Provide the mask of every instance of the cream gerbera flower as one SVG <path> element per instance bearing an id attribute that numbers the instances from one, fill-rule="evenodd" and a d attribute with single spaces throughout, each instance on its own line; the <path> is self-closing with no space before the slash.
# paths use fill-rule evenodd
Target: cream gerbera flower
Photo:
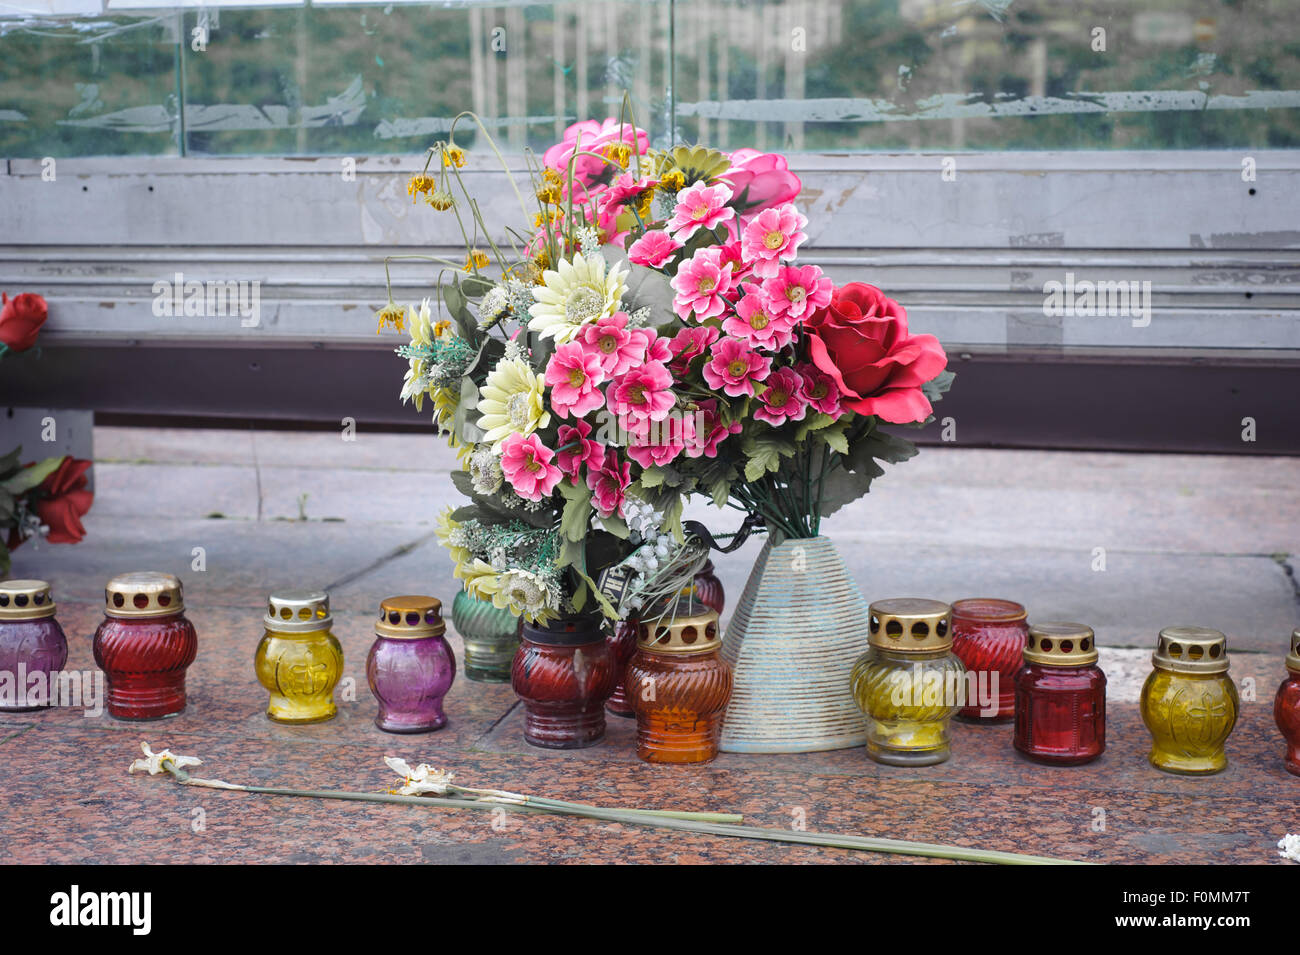
<path id="1" fill-rule="evenodd" d="M 453 537 L 462 525 L 452 518 L 453 511 L 452 507 L 447 507 L 435 518 L 435 534 L 441 546 L 445 548 L 455 562 L 459 565 L 471 560 L 472 555 L 468 549 L 453 542 Z"/>
<path id="2" fill-rule="evenodd" d="M 460 401 L 459 392 L 452 388 L 434 388 L 429 393 L 434 405 L 434 423 L 447 435 L 450 446 L 454 448 L 459 445 L 455 435 L 453 425 Z"/>
<path id="3" fill-rule="evenodd" d="M 400 398 L 403 403 L 412 399 L 417 411 L 422 411 L 423 400 L 428 391 L 428 371 L 425 360 L 420 358 L 410 358 L 408 370 L 404 378 Z M 406 321 L 410 332 L 411 346 L 417 348 L 430 345 L 433 337 L 429 301 L 426 297 L 418 310 L 413 306 L 408 306 Z"/>
<path id="4" fill-rule="evenodd" d="M 627 268 L 620 263 L 607 271 L 605 259 L 598 254 L 587 256 L 577 252 L 572 261 L 560 260 L 556 270 L 544 270 L 542 284 L 534 289 L 535 304 L 530 307 L 529 329 L 545 337 L 552 337 L 561 344 L 571 341 L 583 325 L 592 323 L 617 311 L 626 287 Z"/>
<path id="5" fill-rule="evenodd" d="M 491 443 L 494 450 L 499 451 L 506 437 L 515 433 L 527 436 L 550 422 L 550 413 L 545 409 L 544 397 L 545 383 L 543 375 L 535 373 L 527 361 L 521 358 L 503 358 L 493 369 L 481 390 L 477 408 L 480 413 L 479 426 L 485 433 L 483 443 Z"/>

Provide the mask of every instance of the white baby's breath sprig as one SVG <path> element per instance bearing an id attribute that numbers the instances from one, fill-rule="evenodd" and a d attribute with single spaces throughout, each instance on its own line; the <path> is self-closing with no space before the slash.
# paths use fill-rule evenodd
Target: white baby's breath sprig
<path id="1" fill-rule="evenodd" d="M 202 765 L 202 761 L 196 757 L 172 754 L 169 749 L 165 748 L 156 753 L 152 751 L 149 742 L 141 742 L 141 749 L 145 758 L 133 760 L 128 770 L 129 774 L 134 774 L 137 770 L 146 771 L 151 775 L 158 775 L 168 771 L 162 766 L 165 761 L 170 762 L 175 768 L 180 769 L 189 766 Z"/>

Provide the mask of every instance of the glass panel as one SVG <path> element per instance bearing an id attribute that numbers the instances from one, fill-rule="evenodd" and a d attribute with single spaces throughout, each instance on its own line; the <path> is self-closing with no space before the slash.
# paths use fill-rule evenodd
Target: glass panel
<path id="1" fill-rule="evenodd" d="M 222 10 L 205 52 L 185 49 L 185 120 L 188 154 L 359 154 L 419 152 L 446 133 L 459 110 L 474 109 L 504 149 L 545 148 L 575 119 L 617 114 L 624 88 L 631 92 L 638 123 L 667 127 L 668 2 L 619 3 L 584 0 L 559 4 L 439 6 L 319 3 L 307 9 Z M 457 141 L 472 148 L 477 135 L 471 122 L 457 126 Z M 185 14 L 191 31 L 199 14 Z"/>
<path id="2" fill-rule="evenodd" d="M 70 21 L 27 19 L 0 20 L 0 155 L 26 158 L 107 155 L 164 155 L 177 153 L 177 27 L 174 15 L 146 18 L 116 17 Z"/>
<path id="3" fill-rule="evenodd" d="M 1300 7 L 1294 0 L 1167 0 L 1134 4 L 1131 0 L 846 0 L 821 4 L 811 0 L 696 0 L 676 4 L 676 113 L 680 138 L 731 148 L 743 145 L 813 151 L 1292 147 L 1300 143 Z"/>

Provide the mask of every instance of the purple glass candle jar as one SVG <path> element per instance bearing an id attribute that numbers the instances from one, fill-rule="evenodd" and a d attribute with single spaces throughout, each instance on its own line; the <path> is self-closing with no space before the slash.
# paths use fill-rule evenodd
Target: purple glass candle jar
<path id="1" fill-rule="evenodd" d="M 0 583 L 0 711 L 23 711 L 51 706 L 52 675 L 63 669 L 67 656 L 67 640 L 54 616 L 56 608 L 49 583 L 39 580 L 13 580 Z"/>
<path id="2" fill-rule="evenodd" d="M 441 704 L 455 678 L 456 668 L 454 654 L 444 636 L 445 624 L 441 616 L 441 601 L 431 596 L 406 595 L 387 598 L 381 604 L 379 619 L 375 626 L 376 640 L 368 653 L 366 671 L 370 687 L 379 704 L 376 726 L 385 731 L 396 733 L 421 733 L 439 729 L 448 723 Z"/>

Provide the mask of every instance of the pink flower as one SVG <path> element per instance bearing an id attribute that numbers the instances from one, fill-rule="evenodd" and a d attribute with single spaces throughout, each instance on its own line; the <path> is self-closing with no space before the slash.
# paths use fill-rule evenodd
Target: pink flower
<path id="1" fill-rule="evenodd" d="M 697 443 L 694 417 L 672 415 L 661 421 L 654 422 L 640 434 L 634 435 L 626 450 L 628 455 L 644 468 L 668 464 Z"/>
<path id="2" fill-rule="evenodd" d="M 561 346 L 553 353 L 546 367 L 545 381 L 551 388 L 551 405 L 561 417 L 581 417 L 601 406 L 605 402 L 599 386 L 605 379 L 600 353 L 579 341 L 574 341 Z"/>
<path id="3" fill-rule="evenodd" d="M 679 192 L 673 217 L 666 226 L 681 242 L 690 239 L 700 228 L 711 229 L 735 216 L 735 210 L 726 205 L 732 197 L 732 190 L 723 184 L 710 186 L 701 181 Z"/>
<path id="4" fill-rule="evenodd" d="M 570 478 L 571 484 L 577 485 L 581 470 L 584 465 L 590 470 L 599 466 L 604 457 L 605 449 L 603 445 L 589 438 L 593 427 L 586 421 L 579 419 L 572 425 L 560 425 L 558 429 L 557 441 L 559 449 L 556 453 L 556 463 L 562 472 Z"/>
<path id="5" fill-rule="evenodd" d="M 525 436 L 514 432 L 506 438 L 502 445 L 502 469 L 507 480 L 518 495 L 528 500 L 538 501 L 552 492 L 563 476 L 561 470 L 551 463 L 555 453 L 544 445 L 536 434 Z"/>
<path id="6" fill-rule="evenodd" d="M 720 250 L 715 247 L 699 249 L 692 258 L 681 263 L 670 283 L 677 293 L 674 299 L 674 312 L 685 321 L 693 315 L 696 321 L 702 321 L 722 314 L 728 305 L 723 296 L 732 290 L 733 282 L 731 266 L 722 264 Z"/>
<path id="7" fill-rule="evenodd" d="M 823 275 L 819 267 L 811 265 L 802 267 L 788 266 L 780 267 L 776 275 L 763 281 L 762 288 L 768 299 L 768 304 L 773 314 L 785 316 L 793 324 L 799 323 L 814 312 L 830 304 L 834 287 L 831 279 Z"/>
<path id="8" fill-rule="evenodd" d="M 712 348 L 710 361 L 703 366 L 702 373 L 711 388 L 720 388 L 729 396 L 754 395 L 754 383 L 763 381 L 769 374 L 771 367 L 771 359 L 760 355 L 740 339 L 725 337 Z"/>
<path id="9" fill-rule="evenodd" d="M 610 411 L 617 416 L 635 421 L 641 419 L 659 421 L 667 417 L 677 400 L 671 388 L 674 378 L 662 362 L 652 361 L 629 371 L 614 381 L 607 390 L 607 403 Z"/>
<path id="10" fill-rule="evenodd" d="M 670 369 L 679 376 L 684 375 L 690 363 L 705 352 L 719 337 L 719 330 L 711 326 L 689 326 L 679 331 L 670 343 L 672 358 Z"/>
<path id="11" fill-rule="evenodd" d="M 718 403 L 715 398 L 700 402 L 695 417 L 695 427 L 696 441 L 686 449 L 689 457 L 698 457 L 702 456 L 713 458 L 717 456 L 719 443 L 731 434 L 739 433 L 743 427 L 742 421 L 733 421 L 728 425 L 721 424 L 717 408 Z"/>
<path id="12" fill-rule="evenodd" d="M 661 337 L 652 329 L 635 329 L 630 333 L 635 341 L 639 342 L 642 349 L 644 362 L 658 362 L 666 365 L 672 358 L 672 354 L 670 341 Z"/>
<path id="13" fill-rule="evenodd" d="M 626 489 L 631 482 L 630 464 L 625 461 L 621 462 L 615 450 L 609 449 L 598 464 L 589 469 L 586 480 L 588 488 L 593 492 L 593 504 L 598 515 L 603 518 L 608 518 L 616 514 L 622 518 Z"/>
<path id="14" fill-rule="evenodd" d="M 760 405 L 754 412 L 754 417 L 759 420 L 763 420 L 775 426 L 783 424 L 787 421 L 800 421 L 806 416 L 807 405 L 802 395 L 804 382 L 801 376 L 792 368 L 784 367 L 772 373 L 765 382 L 767 387 L 759 399 Z"/>
<path id="15" fill-rule="evenodd" d="M 569 163 L 578 150 L 600 154 L 612 144 L 622 142 L 632 146 L 635 153 L 644 155 L 648 147 L 649 134 L 615 118 L 608 118 L 603 121 L 587 120 L 574 123 L 566 129 L 563 141 L 547 149 L 543 156 L 543 165 L 560 173 L 567 181 Z M 591 156 L 578 156 L 574 163 L 574 179 L 579 188 L 574 191 L 585 201 L 589 197 L 583 188 L 599 180 L 609 181 L 612 177 L 610 164 Z"/>
<path id="16" fill-rule="evenodd" d="M 723 322 L 723 330 L 733 336 L 744 340 L 752 346 L 778 351 L 791 343 L 793 323 L 787 314 L 774 313 L 765 294 L 755 286 L 749 286 L 745 295 L 737 302 L 734 313 Z"/>
<path id="17" fill-rule="evenodd" d="M 788 203 L 779 207 L 764 210 L 750 220 L 742 232 L 741 249 L 746 261 L 752 264 L 753 274 L 760 278 L 772 278 L 778 274 L 780 259 L 794 259 L 799 245 L 808 238 L 802 230 L 809 220 Z"/>
<path id="18" fill-rule="evenodd" d="M 832 376 L 810 363 L 806 363 L 796 366 L 804 382 L 802 394 L 804 398 L 814 410 L 838 418 L 842 411 L 840 400 L 841 393 Z"/>
<path id="19" fill-rule="evenodd" d="M 736 281 L 750 274 L 752 265 L 746 262 L 742 250 L 742 245 L 740 239 L 736 239 L 716 247 L 720 250 L 720 263 L 724 265 L 731 264 L 733 276 Z"/>
<path id="20" fill-rule="evenodd" d="M 664 230 L 650 230 L 634 242 L 627 250 L 629 260 L 633 263 L 657 269 L 663 267 L 676 251 L 683 245 Z"/>
<path id="21" fill-rule="evenodd" d="M 629 316 L 621 311 L 582 327 L 575 340 L 582 343 L 589 353 L 598 356 L 605 379 L 620 375 L 643 361 L 645 342 L 627 327 Z"/>
<path id="22" fill-rule="evenodd" d="M 748 148 L 735 150 L 731 155 L 732 167 L 720 177 L 730 183 L 736 198 L 733 203 L 742 215 L 748 215 L 792 201 L 800 194 L 801 182 L 797 176 L 789 171 L 787 160 L 779 154 L 767 154 Z"/>

